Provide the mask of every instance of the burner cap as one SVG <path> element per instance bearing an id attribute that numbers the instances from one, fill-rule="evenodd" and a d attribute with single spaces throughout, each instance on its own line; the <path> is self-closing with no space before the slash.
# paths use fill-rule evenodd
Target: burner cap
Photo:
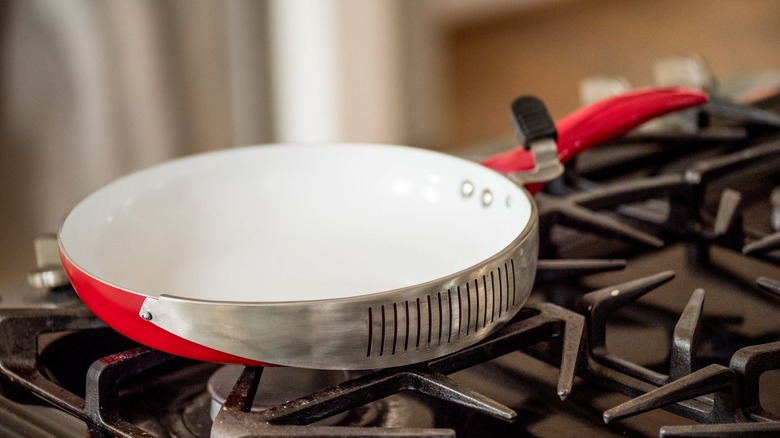
<path id="1" fill-rule="evenodd" d="M 340 383 L 348 379 L 346 371 L 330 371 L 283 367 L 269 367 L 264 369 L 251 411 L 260 412 L 274 406 L 308 395 L 317 391 Z M 213 420 L 245 367 L 234 365 L 225 365 L 212 374 L 208 382 L 208 391 L 212 399 L 210 414 Z M 347 413 L 331 417 L 322 421 L 335 424 Z"/>

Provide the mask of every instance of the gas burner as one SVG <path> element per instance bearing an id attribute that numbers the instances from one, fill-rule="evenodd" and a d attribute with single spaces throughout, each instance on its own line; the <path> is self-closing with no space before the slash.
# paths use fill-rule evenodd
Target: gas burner
<path id="1" fill-rule="evenodd" d="M 263 372 L 263 381 L 256 392 L 249 412 L 261 412 L 280 404 L 338 384 L 349 379 L 348 373 L 343 371 L 330 371 L 280 367 L 278 368 L 266 368 Z M 207 388 L 212 400 L 210 411 L 211 420 L 216 416 L 242 372 L 243 367 L 226 365 L 214 372 L 209 379 Z M 347 413 L 343 415 L 327 419 L 328 426 L 340 421 Z"/>
<path id="2" fill-rule="evenodd" d="M 326 426 L 360 428 L 394 428 L 405 427 L 430 428 L 434 426 L 438 414 L 431 405 L 411 394 L 397 394 L 350 410 L 314 423 L 315 426 Z M 342 372 L 296 369 L 291 368 L 268 368 L 263 370 L 264 380 L 256 395 L 250 412 L 261 412 L 274 406 L 338 383 L 348 379 L 348 373 Z M 242 367 L 229 365 L 218 368 L 209 379 L 208 392 L 192 399 L 171 426 L 172 435 L 178 438 L 195 438 L 212 436 L 213 421 L 243 370 Z"/>

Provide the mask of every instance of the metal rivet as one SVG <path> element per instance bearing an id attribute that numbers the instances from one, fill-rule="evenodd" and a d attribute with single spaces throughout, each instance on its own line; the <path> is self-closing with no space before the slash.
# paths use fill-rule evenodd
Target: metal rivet
<path id="1" fill-rule="evenodd" d="M 474 187 L 473 183 L 467 180 L 465 180 L 462 184 L 461 189 L 461 193 L 464 198 L 468 198 L 471 197 L 474 191 Z"/>
<path id="2" fill-rule="evenodd" d="M 141 318 L 147 321 L 151 321 L 153 317 L 151 313 L 147 311 L 145 311 L 140 314 Z"/>
<path id="3" fill-rule="evenodd" d="M 482 196 L 482 202 L 483 206 L 487 207 L 488 206 L 492 203 L 493 199 L 493 195 L 491 191 L 487 189 L 483 191 Z"/>

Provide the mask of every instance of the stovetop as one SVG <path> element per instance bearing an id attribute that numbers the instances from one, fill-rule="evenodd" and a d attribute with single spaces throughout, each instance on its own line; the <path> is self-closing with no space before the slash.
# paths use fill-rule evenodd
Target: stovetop
<path id="1" fill-rule="evenodd" d="M 107 328 L 81 304 L 67 285 L 51 289 L 24 286 L 1 293 L 0 307 L 0 434 L 35 436 L 201 437 L 312 436 L 653 436 L 766 436 L 778 433 L 780 362 L 780 269 L 780 235 L 776 232 L 780 203 L 775 187 L 780 186 L 780 138 L 775 127 L 705 119 L 701 113 L 698 132 L 640 132 L 582 155 L 568 168 L 566 175 L 538 196 L 542 244 L 537 279 L 529 302 L 516 318 L 482 343 L 428 363 L 362 373 L 315 373 L 294 370 L 230 367 L 186 360 L 140 346 Z M 285 393 L 289 381 L 310 382 L 296 393 Z M 763 108 L 780 108 L 780 97 L 760 102 Z M 265 408 L 251 410 L 256 391 Z"/>

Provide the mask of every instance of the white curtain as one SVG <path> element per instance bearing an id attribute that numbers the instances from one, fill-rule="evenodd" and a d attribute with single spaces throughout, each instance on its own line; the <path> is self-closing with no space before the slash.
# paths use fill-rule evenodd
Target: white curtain
<path id="1" fill-rule="evenodd" d="M 267 78 L 264 4 L 248 0 L 218 1 L 177 1 L 19 0 L 0 4 L 0 210 L 0 286 L 16 284 L 33 265 L 32 240 L 36 234 L 55 231 L 62 216 L 82 197 L 119 176 L 179 155 L 240 144 L 262 143 L 271 140 L 265 82 Z"/>

